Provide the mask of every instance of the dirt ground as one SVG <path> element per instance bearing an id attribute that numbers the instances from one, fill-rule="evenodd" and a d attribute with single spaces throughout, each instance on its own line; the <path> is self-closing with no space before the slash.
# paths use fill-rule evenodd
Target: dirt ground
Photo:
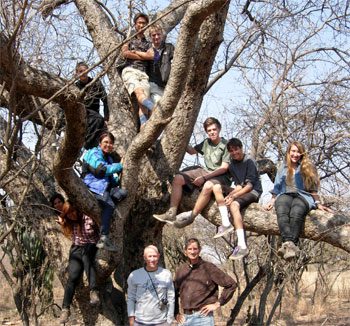
<path id="1" fill-rule="evenodd" d="M 282 309 L 276 313 L 275 318 L 272 325 L 279 326 L 300 326 L 304 325 L 309 326 L 350 326 L 350 270 L 329 278 L 328 281 L 332 286 L 326 294 L 324 298 L 319 297 L 315 298 L 312 297 L 315 287 L 315 279 L 317 275 L 315 272 L 306 272 L 304 276 L 301 291 L 303 297 L 298 299 L 292 296 L 284 297 L 282 304 Z M 1 290 L 0 301 L 0 325 L 22 325 L 13 301 L 11 289 L 0 272 L 0 286 Z M 55 280 L 54 287 L 54 299 L 57 304 L 61 304 L 63 296 L 63 290 L 58 280 Z M 40 325 L 59 325 L 58 318 L 55 318 L 51 315 L 47 314 L 40 318 Z M 216 320 L 216 326 L 222 326 L 226 325 L 226 317 L 221 317 L 217 313 Z M 84 325 L 74 316 L 67 325 Z M 241 317 L 234 325 L 245 325 L 244 321 Z M 224 307 L 223 314 L 224 315 L 229 313 L 229 307 Z M 242 310 L 246 310 L 244 306 Z"/>

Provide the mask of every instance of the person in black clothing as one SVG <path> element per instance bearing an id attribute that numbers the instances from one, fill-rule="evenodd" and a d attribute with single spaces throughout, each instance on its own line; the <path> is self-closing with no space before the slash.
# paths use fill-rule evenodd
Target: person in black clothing
<path id="1" fill-rule="evenodd" d="M 166 86 L 170 73 L 171 67 L 171 63 L 173 58 L 174 52 L 174 46 L 170 43 L 165 43 L 165 34 L 163 29 L 160 25 L 154 24 L 149 29 L 149 35 L 152 41 L 152 44 L 154 55 L 153 61 L 150 61 L 148 68 L 147 73 L 149 77 L 150 87 L 150 92 L 152 100 L 157 103 L 163 95 L 165 86 Z"/>
<path id="2" fill-rule="evenodd" d="M 76 67 L 76 75 L 82 74 L 79 78 L 79 80 L 74 84 L 81 90 L 87 87 L 86 92 L 84 99 L 84 104 L 86 109 L 87 123 L 87 128 L 84 145 L 85 149 L 90 149 L 94 147 L 98 146 L 98 141 L 99 137 L 102 133 L 107 131 L 106 123 L 109 119 L 109 110 L 107 100 L 107 95 L 103 86 L 100 80 L 98 80 L 92 84 L 90 84 L 93 79 L 86 74 L 83 73 L 88 70 L 88 65 L 84 62 L 79 62 Z M 104 109 L 104 117 L 99 113 L 100 101 L 104 102 L 103 103 Z"/>

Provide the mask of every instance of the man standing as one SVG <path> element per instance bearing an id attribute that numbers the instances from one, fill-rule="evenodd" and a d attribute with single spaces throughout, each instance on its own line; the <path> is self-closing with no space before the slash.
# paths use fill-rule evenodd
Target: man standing
<path id="1" fill-rule="evenodd" d="M 149 29 L 149 35 L 152 41 L 152 44 L 154 55 L 153 61 L 150 62 L 147 73 L 149 77 L 150 87 L 150 91 L 151 97 L 154 103 L 157 103 L 163 95 L 165 86 L 166 86 L 170 73 L 171 67 L 171 63 L 173 58 L 174 52 L 174 46 L 170 43 L 165 43 L 165 34 L 163 29 L 160 25 L 152 25 Z"/>
<path id="2" fill-rule="evenodd" d="M 262 192 L 262 187 L 258 170 L 255 161 L 248 157 L 243 151 L 243 146 L 241 141 L 237 138 L 231 138 L 227 144 L 227 148 L 230 155 L 230 159 L 229 172 L 233 180 L 235 185 L 234 189 L 226 186 L 214 185 L 213 190 L 222 219 L 222 225 L 215 237 L 216 238 L 223 236 L 233 229 L 229 220 L 227 208 L 228 206 L 233 220 L 237 236 L 238 243 L 229 259 L 235 260 L 245 257 L 249 252 L 245 240 L 242 215 L 241 210 L 247 207 L 254 202 L 258 202 L 260 196 Z M 224 198 L 223 193 L 228 195 Z"/>
<path id="3" fill-rule="evenodd" d="M 136 270 L 131 273 L 128 278 L 128 293 L 127 306 L 130 326 L 150 325 L 164 326 L 171 325 L 174 318 L 174 289 L 171 272 L 168 270 L 158 266 L 160 254 L 156 246 L 148 245 L 144 250 L 145 267 Z"/>
<path id="4" fill-rule="evenodd" d="M 203 260 L 200 256 L 201 247 L 198 239 L 192 238 L 185 242 L 185 254 L 189 261 L 181 265 L 178 269 L 175 276 L 176 306 L 175 310 L 177 322 L 186 326 L 214 326 L 214 320 L 213 313 L 216 309 L 225 304 L 231 299 L 237 286 L 236 282 L 228 275 L 222 271 L 212 263 Z M 179 314 L 179 308 L 178 299 L 180 297 L 183 314 Z M 218 285 L 224 288 L 219 299 Z"/>
<path id="5" fill-rule="evenodd" d="M 146 72 L 150 61 L 153 60 L 154 56 L 153 49 L 150 42 L 146 40 L 144 32 L 139 32 L 148 24 L 149 20 L 147 15 L 143 13 L 137 13 L 134 18 L 135 29 L 138 34 L 122 47 L 122 54 L 126 61 L 126 66 L 122 71 L 121 77 L 130 95 L 135 94 L 139 105 L 139 116 L 141 125 L 146 123 L 148 114 L 152 111 L 154 104 L 150 97 L 150 91 L 149 78 Z"/>
<path id="6" fill-rule="evenodd" d="M 229 164 L 229 154 L 226 147 L 227 142 L 224 138 L 220 137 L 221 125 L 217 118 L 210 117 L 205 120 L 203 125 L 208 137 L 202 142 L 194 147 L 188 146 L 187 151 L 191 155 L 200 153 L 204 156 L 205 168 L 197 166 L 190 170 L 184 171 L 176 174 L 172 183 L 172 191 L 170 201 L 170 207 L 168 211 L 160 215 L 153 215 L 157 220 L 179 227 L 183 227 L 193 222 L 195 218 L 208 203 L 211 197 L 214 184 L 219 184 L 230 185 L 230 179 L 226 174 Z M 192 190 L 196 187 L 203 187 L 201 192 L 192 211 L 186 212 L 179 215 L 180 219 L 176 219 L 177 210 L 182 197 L 182 192 L 185 185 L 187 189 Z"/>

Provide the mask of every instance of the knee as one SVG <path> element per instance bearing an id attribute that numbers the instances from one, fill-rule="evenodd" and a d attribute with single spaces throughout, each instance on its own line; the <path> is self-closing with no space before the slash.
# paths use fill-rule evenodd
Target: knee
<path id="1" fill-rule="evenodd" d="M 235 201 L 231 203 L 230 207 L 230 211 L 233 216 L 236 216 L 238 212 L 239 214 L 240 212 L 240 206 L 238 202 Z"/>
<path id="2" fill-rule="evenodd" d="M 183 186 L 185 183 L 184 177 L 180 174 L 176 174 L 173 181 L 173 186 L 175 185 L 179 186 Z"/>
<path id="3" fill-rule="evenodd" d="M 213 192 L 216 193 L 222 193 L 222 186 L 219 184 L 214 184 L 213 187 Z"/>
<path id="4" fill-rule="evenodd" d="M 207 194 L 208 194 L 212 193 L 213 189 L 213 185 L 214 186 L 212 182 L 208 181 L 206 181 L 203 186 L 202 191 L 202 193 Z"/>

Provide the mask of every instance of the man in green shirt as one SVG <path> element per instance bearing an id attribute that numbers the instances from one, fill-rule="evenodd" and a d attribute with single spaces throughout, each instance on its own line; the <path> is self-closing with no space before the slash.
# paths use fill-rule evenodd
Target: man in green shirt
<path id="1" fill-rule="evenodd" d="M 157 215 L 153 215 L 157 220 L 179 227 L 184 227 L 192 223 L 195 217 L 203 210 L 210 200 L 214 184 L 230 185 L 230 179 L 226 174 L 229 164 L 229 154 L 226 146 L 227 142 L 224 138 L 220 137 L 221 125 L 217 118 L 210 117 L 205 120 L 203 125 L 208 137 L 202 142 L 194 147 L 189 145 L 186 150 L 189 154 L 193 155 L 198 153 L 204 156 L 205 168 L 198 166 L 186 170 L 176 174 L 172 184 L 172 190 L 169 210 L 163 214 Z M 182 192 L 184 187 L 191 190 L 202 187 L 201 192 L 197 200 L 194 208 L 191 212 L 187 212 L 186 216 L 181 215 L 181 220 L 176 220 L 177 210 L 182 197 Z"/>

